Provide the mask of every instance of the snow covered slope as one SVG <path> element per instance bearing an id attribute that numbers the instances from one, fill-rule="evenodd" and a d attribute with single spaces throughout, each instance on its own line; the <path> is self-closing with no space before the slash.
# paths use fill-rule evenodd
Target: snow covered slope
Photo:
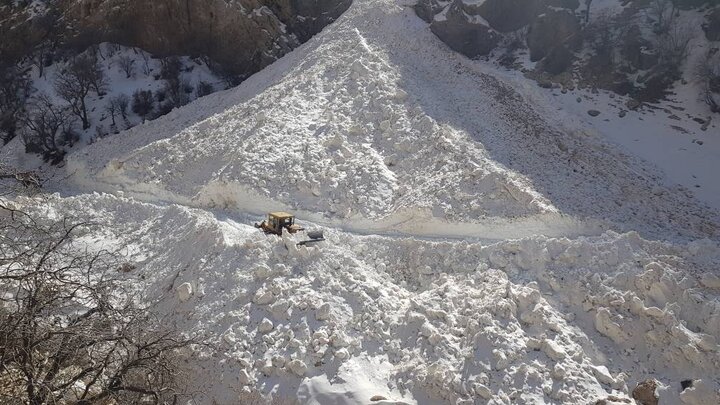
<path id="1" fill-rule="evenodd" d="M 107 190 L 122 189 L 202 207 L 243 207 L 248 200 L 269 199 L 281 206 L 303 211 L 308 218 L 334 219 L 349 223 L 397 219 L 393 221 L 481 223 L 487 219 L 541 218 L 552 223 L 559 216 L 589 219 L 622 229 L 640 228 L 665 239 L 678 232 L 688 236 L 708 236 L 716 233 L 717 217 L 684 196 L 662 187 L 659 174 L 586 133 L 540 112 L 552 110 L 532 107 L 514 87 L 493 77 L 484 68 L 445 48 L 408 9 L 388 1 L 361 1 L 321 34 L 237 88 L 210 97 L 179 110 L 165 118 L 131 130 L 93 146 L 70 158 L 68 168 L 79 182 L 104 183 Z"/>
<path id="2" fill-rule="evenodd" d="M 450 51 L 432 35 L 411 10 L 390 0 L 356 0 L 350 10 L 322 33 L 237 88 L 203 98 L 156 120 L 104 139 L 71 155 L 65 168 L 70 177 L 48 185 L 61 193 L 46 200 L 21 200 L 28 208 L 51 218 L 70 213 L 108 226 L 82 238 L 94 244 L 123 245 L 135 268 L 126 278 L 140 299 L 156 303 L 181 330 L 203 332 L 209 345 L 187 354 L 195 403 L 249 403 L 255 393 L 305 404 L 367 404 L 371 396 L 382 396 L 381 404 L 453 404 L 626 403 L 639 380 L 658 379 L 662 403 L 708 404 L 720 402 L 720 348 L 720 301 L 718 213 L 665 186 L 660 173 L 553 112 L 556 107 L 534 97 L 528 89 Z M 265 235 L 248 225 L 264 212 L 276 208 L 293 209 L 306 227 L 323 226 L 328 240 L 312 248 L 296 247 L 298 237 Z M 684 380 L 692 380 L 691 388 L 681 389 Z"/>
<path id="3" fill-rule="evenodd" d="M 374 394 L 403 403 L 435 404 L 442 403 L 590 403 L 610 397 L 625 398 L 638 381 L 654 377 L 662 383 L 660 395 L 664 403 L 710 404 L 718 402 L 720 355 L 716 339 L 720 332 L 720 280 L 712 274 L 720 263 L 720 245 L 708 240 L 676 245 L 644 240 L 635 232 L 574 239 L 535 237 L 488 244 L 357 235 L 328 229 L 328 241 L 315 248 L 297 248 L 295 237 L 264 235 L 245 223 L 247 219 L 174 205 L 160 206 L 107 195 L 91 194 L 48 200 L 35 209 L 51 216 L 66 214 L 105 225 L 102 232 L 85 235 L 84 239 L 100 246 L 125 244 L 129 260 L 138 268 L 127 274 L 127 283 L 137 289 L 137 296 L 155 300 L 180 330 L 204 333 L 208 344 L 189 357 L 196 403 L 236 403 L 251 388 L 281 398 L 298 398 L 302 404 L 366 404 Z M 693 380 L 693 388 L 680 392 L 680 381 Z"/>

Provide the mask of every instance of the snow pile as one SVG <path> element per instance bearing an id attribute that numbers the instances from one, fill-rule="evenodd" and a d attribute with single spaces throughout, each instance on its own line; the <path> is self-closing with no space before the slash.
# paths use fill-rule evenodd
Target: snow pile
<path id="1" fill-rule="evenodd" d="M 452 222 L 482 222 L 488 219 L 566 215 L 609 222 L 623 229 L 642 227 L 658 236 L 679 230 L 672 223 L 688 225 L 680 233 L 701 237 L 716 233 L 717 216 L 659 184 L 660 174 L 616 150 L 568 120 L 558 122 L 553 115 L 539 115 L 513 87 L 489 75 L 485 68 L 446 49 L 411 12 L 385 0 L 357 2 L 333 25 L 277 63 L 232 90 L 203 99 L 161 119 L 95 145 L 71 157 L 67 169 L 79 184 L 111 191 L 119 187 L 149 200 L 160 198 L 200 207 L 246 208 L 244 202 L 261 198 L 300 212 L 308 218 L 334 218 L 346 222 L 390 220 L 394 215 Z"/>
<path id="2" fill-rule="evenodd" d="M 102 234 L 84 236 L 85 240 L 125 245 L 136 270 L 127 274 L 128 284 L 138 289 L 138 297 L 157 301 L 182 330 L 203 332 L 211 345 L 193 354 L 202 402 L 230 403 L 252 388 L 281 397 L 298 397 L 305 403 L 324 403 L 333 398 L 350 403 L 366 403 L 370 395 L 408 403 L 454 403 L 477 400 L 493 403 L 586 403 L 610 396 L 625 397 L 637 382 L 655 377 L 662 385 L 661 399 L 670 403 L 706 404 L 718 402 L 720 359 L 716 338 L 720 333 L 720 290 L 711 273 L 720 262 L 720 246 L 708 240 L 679 245 L 647 241 L 634 232 L 575 239 L 534 237 L 488 244 L 355 235 L 336 231 L 326 232 L 329 240 L 317 248 L 295 247 L 296 237 L 267 236 L 230 218 L 219 219 L 206 212 L 175 206 L 162 207 L 99 194 L 50 201 L 38 210 L 76 214 L 109 225 Z M 683 380 L 693 380 L 693 389 L 680 390 Z"/>

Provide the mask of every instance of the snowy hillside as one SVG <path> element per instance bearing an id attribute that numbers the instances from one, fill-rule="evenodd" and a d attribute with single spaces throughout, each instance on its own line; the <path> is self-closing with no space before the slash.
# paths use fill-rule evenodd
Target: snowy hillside
<path id="1" fill-rule="evenodd" d="M 153 109 L 145 119 L 153 118 L 163 109 L 164 99 L 160 100 L 158 94 L 171 98 L 165 89 L 166 83 L 161 78 L 162 65 L 161 60 L 137 48 L 129 48 L 114 44 L 104 43 L 97 46 L 97 58 L 106 83 L 101 94 L 90 93 L 87 98 L 89 120 L 92 126 L 86 130 L 76 128 L 82 141 L 91 143 L 95 138 L 114 134 L 142 123 L 144 119 L 132 110 L 132 94 L 138 91 L 150 91 L 154 94 Z M 187 57 L 178 58 L 180 66 L 180 81 L 184 87 L 184 104 L 207 92 L 224 89 L 225 83 L 209 70 L 207 65 L 199 59 L 193 60 Z M 44 68 L 41 77 L 36 67 L 31 71 L 30 78 L 35 94 L 48 94 L 58 106 L 68 103 L 58 95 L 56 88 L 56 80 L 69 65 L 69 61 L 62 61 Z M 120 96 L 127 97 L 128 103 L 125 117 L 118 111 L 112 112 L 117 116 L 113 117 L 108 109 L 109 101 Z M 201 83 L 209 87 L 205 89 L 197 90 Z"/>
<path id="2" fill-rule="evenodd" d="M 192 404 L 254 403 L 250 398 L 310 404 L 628 404 L 638 382 L 656 378 L 661 404 L 720 404 L 720 234 L 720 212 L 678 185 L 678 181 L 625 142 L 609 143 L 608 131 L 640 131 L 648 115 L 630 114 L 621 122 L 592 120 L 573 104 L 581 92 L 552 96 L 527 80 L 455 53 L 440 42 L 406 2 L 391 0 L 356 0 L 347 12 L 315 37 L 233 89 L 210 95 L 160 117 L 72 152 L 62 168 L 45 168 L 46 188 L 57 193 L 44 199 L 17 198 L 24 209 L 49 219 L 69 215 L 107 226 L 81 236 L 88 245 L 122 247 L 133 269 L 122 275 L 139 300 L 155 303 L 181 331 L 203 333 L 208 343 L 185 353 Z M 307 229 L 323 228 L 327 241 L 311 247 L 296 246 L 306 235 L 265 235 L 250 224 L 276 208 L 292 211 Z M 705 151 L 717 151 L 717 139 L 707 138 Z M 701 195 L 708 203 L 716 203 L 717 195 Z"/>
<path id="3" fill-rule="evenodd" d="M 365 27 L 357 27 L 350 16 L 312 41 L 234 90 L 212 96 L 207 100 L 92 147 L 69 159 L 69 173 L 96 183 L 202 207 L 249 208 L 246 202 L 260 197 L 282 207 L 303 211 L 308 218 L 351 226 L 369 221 L 414 226 L 429 222 L 483 223 L 516 218 L 568 223 L 570 216 L 625 229 L 641 228 L 665 236 L 677 232 L 698 237 L 714 235 L 717 216 L 659 181 L 660 173 L 605 144 L 603 140 L 555 112 L 556 106 L 540 99 L 534 109 L 521 97 L 529 91 L 493 77 L 494 72 L 446 49 L 415 17 L 402 11 L 386 15 L 384 10 L 367 10 Z M 265 201 L 253 212 L 263 213 Z M 680 230 L 674 223 L 686 224 Z"/>

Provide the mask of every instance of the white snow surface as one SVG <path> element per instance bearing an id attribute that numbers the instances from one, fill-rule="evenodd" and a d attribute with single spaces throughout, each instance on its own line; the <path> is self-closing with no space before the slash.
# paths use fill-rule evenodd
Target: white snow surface
<path id="1" fill-rule="evenodd" d="M 108 225 L 82 238 L 96 244 L 124 245 L 135 270 L 126 275 L 138 298 L 157 303 L 181 331 L 203 333 L 209 344 L 187 354 L 194 404 L 246 403 L 258 391 L 269 400 L 296 400 L 302 404 L 368 404 L 374 395 L 378 404 L 492 404 L 591 403 L 612 396 L 627 400 L 637 381 L 658 379 L 662 404 L 707 404 L 720 402 L 720 302 L 718 213 L 668 184 L 662 171 L 594 134 L 524 82 L 449 51 L 410 10 L 389 0 L 356 0 L 349 10 L 320 34 L 236 88 L 205 97 L 159 119 L 106 138 L 72 154 L 63 170 L 48 187 L 60 193 L 43 200 L 17 199 L 29 209 L 53 219 L 65 213 Z M 273 209 L 293 210 L 307 228 L 323 227 L 327 241 L 311 247 L 295 246 L 305 235 L 266 236 L 249 224 Z M 693 387 L 681 391 L 682 380 L 693 380 Z"/>

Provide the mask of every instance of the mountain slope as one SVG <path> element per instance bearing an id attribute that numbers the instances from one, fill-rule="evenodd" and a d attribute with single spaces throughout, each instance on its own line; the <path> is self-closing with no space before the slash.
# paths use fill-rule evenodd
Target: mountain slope
<path id="1" fill-rule="evenodd" d="M 559 214 L 605 222 L 621 229 L 641 228 L 658 236 L 679 230 L 672 224 L 687 223 L 681 233 L 698 236 L 716 233 L 716 216 L 660 185 L 659 174 L 588 135 L 546 115 L 550 107 L 533 107 L 509 84 L 493 77 L 481 67 L 447 50 L 407 9 L 387 2 L 360 2 L 314 40 L 236 88 L 180 110 L 163 119 L 98 144 L 69 159 L 70 172 L 115 186 L 201 206 L 233 206 L 258 196 L 292 208 L 350 222 L 385 219 L 392 215 L 445 222 L 482 222 L 484 218 L 504 219 Z"/>

